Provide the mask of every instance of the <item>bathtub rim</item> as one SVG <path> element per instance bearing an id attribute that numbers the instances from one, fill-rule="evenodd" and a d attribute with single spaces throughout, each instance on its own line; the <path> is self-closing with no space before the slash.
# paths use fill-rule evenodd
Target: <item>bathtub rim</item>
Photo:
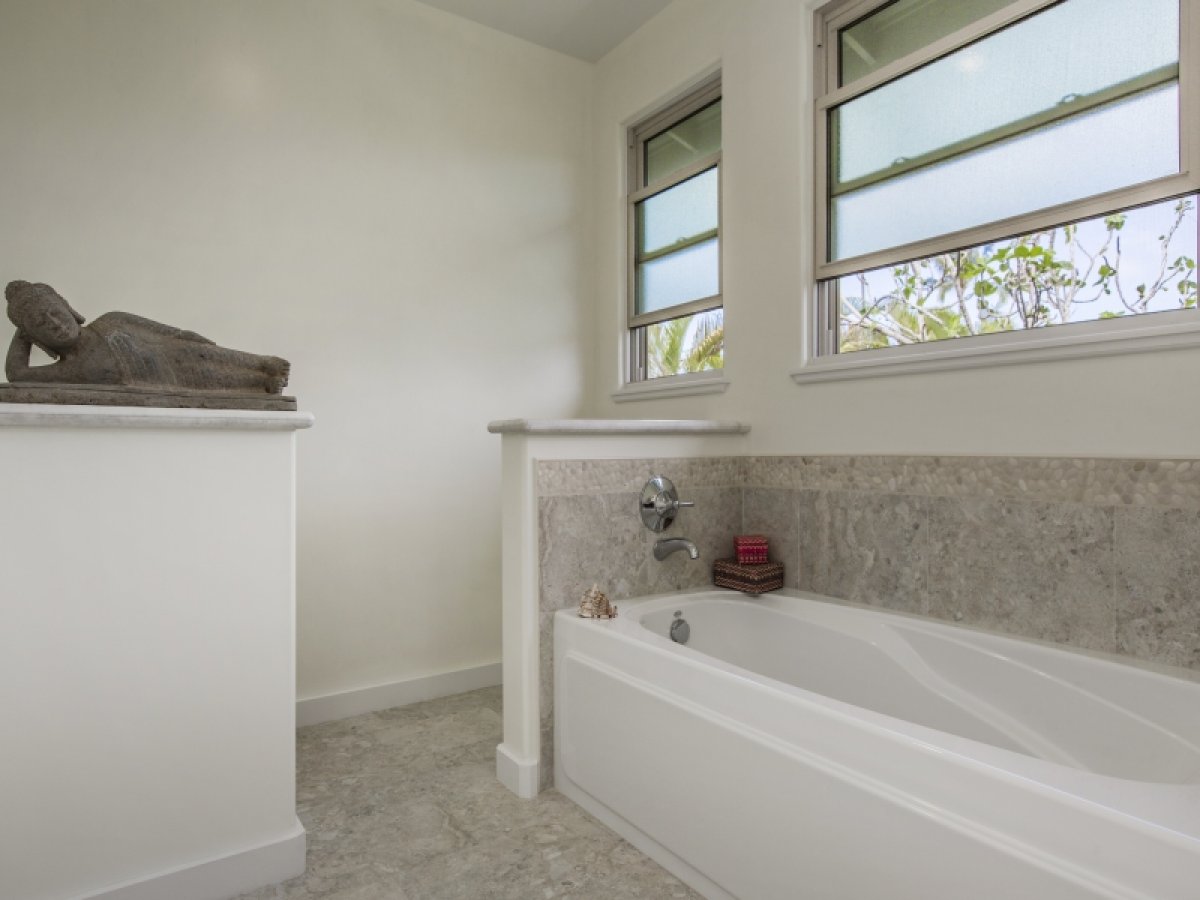
<path id="1" fill-rule="evenodd" d="M 1075 656 L 1079 656 L 1172 679 L 1187 681 L 1200 685 L 1200 670 L 1148 660 L 1112 652 L 1066 644 L 1044 639 L 1024 636 L 982 626 L 937 618 L 932 616 L 852 601 L 794 588 L 785 588 L 755 595 L 713 586 L 705 588 L 689 588 L 626 599 L 618 603 L 619 616 L 610 623 L 639 621 L 643 614 L 657 610 L 659 605 L 668 606 L 667 600 L 727 598 L 752 602 L 760 598 L 783 596 L 889 617 L 903 619 L 920 626 L 923 630 L 947 628 L 954 632 L 976 634 L 1002 641 L 1026 644 Z M 567 618 L 579 618 L 573 609 L 557 610 L 556 615 L 567 613 Z M 593 620 L 600 624 L 608 624 L 601 620 Z M 647 608 L 654 603 L 654 609 Z"/>
<path id="2" fill-rule="evenodd" d="M 1130 778 L 1083 769 L 995 745 L 841 700 L 746 668 L 674 642 L 642 624 L 644 616 L 685 602 L 712 601 L 754 605 L 759 597 L 779 596 L 851 610 L 870 618 L 899 618 L 926 634 L 944 632 L 952 640 L 960 633 L 975 634 L 1001 644 L 1030 645 L 1057 654 L 1086 659 L 1106 670 L 1115 666 L 1118 672 L 1133 670 L 1140 677 L 1200 685 L 1200 672 L 1146 661 L 1127 659 L 1119 655 L 1011 635 L 1005 633 L 847 601 L 796 589 L 785 589 L 758 596 L 716 587 L 709 589 L 689 589 L 626 600 L 629 609 L 624 622 L 612 630 L 625 639 L 645 642 L 671 657 L 702 666 L 710 666 L 768 689 L 794 696 L 799 702 L 815 704 L 840 716 L 860 719 L 872 726 L 975 761 L 1000 753 L 998 758 L 987 763 L 1007 772 L 1022 772 L 1038 781 L 1038 771 L 1046 765 L 1064 774 L 1067 779 L 1102 780 L 1113 785 L 1137 785 L 1154 789 L 1195 790 L 1200 794 L 1200 775 L 1193 781 L 1170 781 Z M 986 645 L 977 649 L 992 652 L 995 648 Z M 566 618 L 587 622 L 574 614 Z M 620 617 L 604 624 L 616 625 Z M 775 610 L 784 616 L 790 614 L 785 610 Z M 1197 742 L 1181 739 L 1195 747 Z M 1200 831 L 1188 831 L 1199 837 Z"/>

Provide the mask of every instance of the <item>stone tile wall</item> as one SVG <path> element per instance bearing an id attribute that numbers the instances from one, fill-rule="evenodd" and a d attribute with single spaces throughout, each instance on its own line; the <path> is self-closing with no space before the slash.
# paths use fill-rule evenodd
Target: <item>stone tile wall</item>
<path id="1" fill-rule="evenodd" d="M 543 789 L 552 783 L 553 745 L 552 616 L 558 609 L 576 607 L 584 591 L 597 582 L 617 604 L 623 599 L 711 584 L 711 560 L 729 553 L 742 521 L 742 466 L 739 458 L 723 457 L 710 459 L 545 461 L 538 463 L 540 591 L 540 659 L 541 757 L 540 775 Z M 682 499 L 696 502 L 695 509 L 681 509 L 668 535 L 654 534 L 641 523 L 638 498 L 645 482 L 655 474 L 664 474 L 674 482 Z M 653 543 L 662 536 L 684 536 L 695 542 L 701 554 L 695 562 L 680 552 L 659 563 L 652 556 Z"/>
<path id="2" fill-rule="evenodd" d="M 744 526 L 767 533 L 787 568 L 789 586 L 855 601 L 1162 663 L 1200 669 L 1200 461 L 1166 461 L 1018 458 L 858 457 L 770 457 L 744 460 Z"/>
<path id="3" fill-rule="evenodd" d="M 773 557 L 785 563 L 788 586 L 859 602 L 1147 660 L 1200 669 L 1200 460 L 1164 461 L 987 457 L 727 457 L 700 459 L 542 462 L 538 464 L 541 639 L 542 778 L 545 786 L 552 780 L 552 612 L 575 605 L 583 591 L 598 581 L 614 600 L 710 584 L 712 559 L 730 555 L 734 534 L 763 532 L 770 537 Z M 702 559 L 693 563 L 680 553 L 661 564 L 650 555 L 656 536 L 643 527 L 637 513 L 637 493 L 652 474 L 665 474 L 697 508 L 684 510 L 669 534 L 689 537 L 699 545 Z"/>

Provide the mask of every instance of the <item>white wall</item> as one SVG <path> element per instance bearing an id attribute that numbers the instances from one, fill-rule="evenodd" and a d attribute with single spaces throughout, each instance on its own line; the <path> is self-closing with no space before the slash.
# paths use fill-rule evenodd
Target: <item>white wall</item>
<path id="1" fill-rule="evenodd" d="M 579 414 L 590 353 L 585 343 L 588 117 L 592 67 L 406 0 L 0 0 L 0 279 L 46 280 L 90 317 L 118 308 L 197 330 L 225 345 L 285 356 L 293 362 L 292 389 L 318 422 L 299 442 L 299 694 L 308 697 L 497 661 L 500 654 L 499 441 L 484 430 L 490 418 Z"/>
<path id="2" fill-rule="evenodd" d="M 1200 413 L 1185 397 L 1200 363 L 1197 350 L 798 386 L 788 376 L 800 361 L 802 299 L 811 278 L 810 165 L 811 5 L 799 0 L 678 0 L 598 63 L 594 124 L 598 156 L 594 176 L 596 269 L 595 366 L 590 413 L 598 416 L 705 417 L 751 421 L 753 451 L 771 453 L 951 453 L 1061 455 L 1196 456 L 1200 445 Z M 728 390 L 726 394 L 615 405 L 608 394 L 619 384 L 623 310 L 624 128 L 719 64 L 724 80 L 723 228 Z"/>

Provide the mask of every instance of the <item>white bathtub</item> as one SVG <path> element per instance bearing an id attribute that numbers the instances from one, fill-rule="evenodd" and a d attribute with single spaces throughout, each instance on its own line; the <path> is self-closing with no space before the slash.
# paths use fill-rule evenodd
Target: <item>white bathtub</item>
<path id="1" fill-rule="evenodd" d="M 876 900 L 942 900 L 1106 898 L 1200 899 L 1200 683 L 1092 656 L 788 591 L 752 599 L 733 592 L 711 591 L 626 602 L 613 622 L 581 620 L 568 610 L 555 616 L 555 786 L 712 900 Z M 687 646 L 668 640 L 669 623 L 678 609 L 692 628 Z"/>

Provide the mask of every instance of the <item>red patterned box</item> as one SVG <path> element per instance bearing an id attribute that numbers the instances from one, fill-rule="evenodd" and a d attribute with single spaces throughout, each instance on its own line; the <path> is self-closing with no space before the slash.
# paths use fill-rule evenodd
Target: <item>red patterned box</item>
<path id="1" fill-rule="evenodd" d="M 768 562 L 768 538 L 764 535 L 744 535 L 735 537 L 734 541 L 735 547 L 736 561 L 740 564 L 759 564 Z"/>

